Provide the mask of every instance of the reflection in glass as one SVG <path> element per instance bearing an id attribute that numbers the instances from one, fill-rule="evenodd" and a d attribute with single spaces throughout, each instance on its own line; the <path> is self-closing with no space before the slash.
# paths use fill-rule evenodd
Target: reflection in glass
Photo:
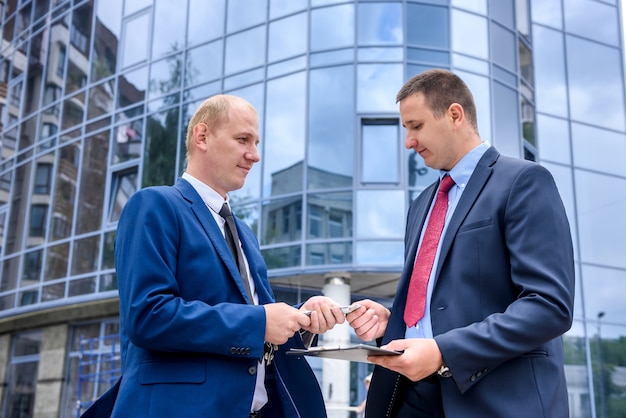
<path id="1" fill-rule="evenodd" d="M 268 269 L 274 269 L 290 267 L 298 267 L 301 263 L 301 248 L 300 244 L 295 246 L 291 246 L 265 249 L 261 251 Z"/>
<path id="2" fill-rule="evenodd" d="M 352 237 L 353 231 L 353 205 L 352 192 L 346 192 L 342 193 L 325 193 L 309 194 L 307 202 L 307 225 L 306 238 L 311 239 L 346 238 Z"/>
<path id="3" fill-rule="evenodd" d="M 110 113 L 114 107 L 114 98 L 113 81 L 110 80 L 91 88 L 89 91 L 88 119 L 92 119 Z"/>
<path id="4" fill-rule="evenodd" d="M 125 116 L 122 114 L 119 120 L 123 122 L 115 128 L 113 140 L 113 149 L 111 155 L 111 162 L 115 164 L 141 157 L 143 133 L 143 119 L 138 119 L 131 121 L 126 120 Z"/>
<path id="5" fill-rule="evenodd" d="M 457 52 L 461 52 L 478 58 L 489 59 L 489 48 L 487 24 L 487 19 L 473 14 L 453 9 L 451 18 L 452 40 L 452 49 Z"/>
<path id="6" fill-rule="evenodd" d="M 477 116 L 477 122 L 480 135 L 482 140 L 491 142 L 491 135 L 492 137 L 491 126 L 492 113 L 491 110 L 491 88 L 488 78 L 463 71 L 456 71 L 457 75 L 463 79 L 463 80 L 468 86 L 473 95 L 476 106 Z M 510 137 L 511 133 L 509 132 L 505 134 Z M 517 101 L 514 108 L 518 107 Z"/>
<path id="7" fill-rule="evenodd" d="M 187 59 L 185 71 L 186 71 L 184 82 L 186 87 L 193 86 L 215 80 L 220 78 L 222 70 L 223 50 L 223 40 L 217 41 L 194 48 L 187 51 Z"/>
<path id="8" fill-rule="evenodd" d="M 306 9 L 308 5 L 308 0 L 270 0 L 270 19 L 272 19 Z"/>
<path id="9" fill-rule="evenodd" d="M 533 105 L 529 101 L 522 97 L 521 100 L 521 107 L 522 129 L 522 135 L 525 140 L 529 144 L 536 147 L 535 130 L 535 122 L 534 117 L 535 113 Z"/>
<path id="10" fill-rule="evenodd" d="M 398 106 L 395 102 L 396 93 L 403 80 L 403 66 L 400 64 L 359 64 L 357 70 L 357 112 L 398 112 Z"/>
<path id="11" fill-rule="evenodd" d="M 154 18 L 152 40 L 152 59 L 157 59 L 165 55 L 181 50 L 185 43 L 185 31 L 178 29 L 186 26 L 187 6 L 187 1 L 154 0 L 153 12 Z M 203 16 L 209 14 L 203 12 Z"/>
<path id="12" fill-rule="evenodd" d="M 576 199 L 578 214 L 580 257 L 584 263 L 612 266 L 616 268 L 626 269 L 626 259 L 623 253 L 623 244 L 626 233 L 626 222 L 624 222 L 624 213 L 626 213 L 626 179 L 575 169 L 575 180 L 577 188 Z"/>
<path id="13" fill-rule="evenodd" d="M 264 245 L 298 241 L 302 239 L 302 196 L 298 195 L 290 198 L 278 199 L 263 202 L 262 213 L 262 227 L 261 244 Z"/>
<path id="14" fill-rule="evenodd" d="M 358 8 L 358 16 L 357 37 L 359 45 L 374 44 L 372 45 L 385 44 L 400 44 L 403 40 L 402 17 L 402 3 L 359 3 Z"/>
<path id="15" fill-rule="evenodd" d="M 352 264 L 352 242 L 338 242 L 336 243 L 320 243 L 308 244 L 306 247 L 306 265 L 327 265 L 348 264 Z"/>
<path id="16" fill-rule="evenodd" d="M 125 73 L 118 77 L 117 86 L 118 84 L 118 101 L 117 108 L 122 108 L 141 103 L 145 100 L 146 92 L 148 88 L 148 67 L 144 66 L 132 71 Z"/>
<path id="17" fill-rule="evenodd" d="M 516 36 L 512 31 L 508 30 L 497 24 L 492 22 L 490 35 L 492 48 L 492 58 L 493 62 L 510 71 L 516 72 L 517 68 L 516 61 L 516 47 L 518 43 Z"/>
<path id="18" fill-rule="evenodd" d="M 88 278 L 79 279 L 77 280 L 73 280 L 69 282 L 68 291 L 68 297 L 77 296 L 94 293 L 96 289 L 96 277 L 90 277 Z"/>
<path id="19" fill-rule="evenodd" d="M 463 8 L 480 14 L 487 15 L 487 0 L 451 0 L 451 4 L 456 7 Z"/>
<path id="20" fill-rule="evenodd" d="M 572 135 L 572 142 L 574 165 L 580 168 L 586 168 L 592 170 L 597 170 L 600 166 L 603 172 L 622 176 L 626 176 L 626 166 L 624 163 L 624 156 L 626 156 L 626 139 L 623 133 L 618 133 L 577 123 L 571 123 Z"/>
<path id="21" fill-rule="evenodd" d="M 403 58 L 403 49 L 399 47 L 362 47 L 357 50 L 357 59 L 359 62 L 372 61 L 401 61 Z"/>
<path id="22" fill-rule="evenodd" d="M 262 26 L 230 36 L 226 39 L 225 70 L 225 74 L 230 74 L 246 70 L 263 65 L 265 61 L 266 37 L 266 28 Z"/>
<path id="23" fill-rule="evenodd" d="M 568 35 L 566 39 L 567 47 L 567 71 L 569 90 L 571 117 L 578 121 L 620 131 L 625 131 L 624 82 L 622 71 L 622 57 L 619 49 L 610 47 Z"/>
<path id="24" fill-rule="evenodd" d="M 62 130 L 66 130 L 82 123 L 84 114 L 85 104 L 85 93 L 83 92 L 76 95 L 65 100 L 63 104 Z"/>
<path id="25" fill-rule="evenodd" d="M 45 302 L 50 301 L 61 299 L 65 297 L 65 287 L 66 283 L 64 282 L 54 284 L 41 287 L 42 289 L 41 302 Z"/>
<path id="26" fill-rule="evenodd" d="M 352 183 L 354 160 L 354 124 L 353 119 L 354 105 L 354 76 L 353 65 L 310 70 L 309 114 L 308 169 L 308 188 L 350 187 Z"/>
<path id="27" fill-rule="evenodd" d="M 124 36 L 123 38 L 121 67 L 124 68 L 147 60 L 148 54 L 148 44 L 149 38 L 148 33 L 150 25 L 150 13 L 144 13 L 129 19 L 124 22 L 124 34 L 132 34 L 132 36 Z"/>
<path id="28" fill-rule="evenodd" d="M 439 48 L 445 49 L 449 49 L 449 23 L 448 8 L 433 6 L 412 4 L 410 2 L 407 6 L 407 40 L 409 45 Z"/>
<path id="29" fill-rule="evenodd" d="M 559 29 L 562 29 L 563 20 L 562 11 L 561 0 L 531 0 L 531 18 L 533 22 Z M 535 35 L 535 40 L 540 38 Z"/>
<path id="30" fill-rule="evenodd" d="M 20 284 L 21 288 L 33 285 L 39 283 L 42 269 L 42 264 L 43 250 L 40 249 L 35 251 L 29 252 L 24 255 L 23 266 L 23 273 L 21 277 Z"/>
<path id="31" fill-rule="evenodd" d="M 24 110 L 25 114 L 28 114 L 38 109 L 41 92 L 44 69 L 45 62 L 47 51 L 45 48 L 43 33 L 39 33 L 31 38 L 27 73 L 28 75 L 26 83 Z"/>
<path id="32" fill-rule="evenodd" d="M 100 242 L 100 235 L 97 235 L 74 241 L 72 247 L 72 262 L 70 274 L 75 275 L 83 274 L 93 272 L 97 270 L 98 266 Z"/>
<path id="33" fill-rule="evenodd" d="M 91 81 L 94 82 L 114 74 L 116 69 L 118 45 L 121 34 L 121 16 L 122 0 L 111 0 L 103 1 L 101 0 L 97 2 L 97 9 L 95 21 L 94 48 L 91 60 Z"/>
<path id="34" fill-rule="evenodd" d="M 125 3 L 124 11 L 124 15 L 127 16 L 138 11 L 139 10 L 148 6 L 152 3 L 152 0 L 126 0 Z"/>
<path id="35" fill-rule="evenodd" d="M 176 171 L 177 140 L 179 129 L 179 108 L 175 107 L 167 111 L 148 116 L 146 122 L 146 139 L 143 152 L 144 160 L 144 165 L 142 183 L 142 187 L 157 185 L 169 185 L 173 183 L 176 177 Z"/>
<path id="36" fill-rule="evenodd" d="M 183 54 L 177 54 L 155 63 L 150 66 L 149 95 L 149 99 L 178 92 L 180 90 L 183 76 Z M 178 98 L 174 99 L 172 94 L 172 99 L 167 104 L 173 104 L 178 102 Z"/>
<path id="37" fill-rule="evenodd" d="M 2 275 L 0 279 L 0 292 L 4 292 L 17 289 L 17 284 L 19 272 L 19 264 L 20 258 L 18 255 L 17 257 L 5 258 L 2 268 Z"/>
<path id="38" fill-rule="evenodd" d="M 306 12 L 295 15 L 269 23 L 269 43 L 268 58 L 270 62 L 281 60 L 302 54 L 306 52 L 307 44 L 308 21 Z"/>
<path id="39" fill-rule="evenodd" d="M 46 281 L 53 280 L 66 277 L 69 257 L 69 243 L 66 243 L 49 247 L 46 252 L 46 266 L 43 280 Z"/>
<path id="40" fill-rule="evenodd" d="M 424 188 L 439 179 L 439 170 L 434 170 L 426 166 L 422 157 L 418 155 L 415 151 L 411 149 L 406 152 L 408 162 L 407 166 L 408 170 L 408 182 L 410 187 Z M 412 196 L 411 200 L 418 196 Z"/>
<path id="41" fill-rule="evenodd" d="M 197 45 L 216 38 L 222 36 L 224 32 L 224 20 L 225 0 L 190 0 L 189 5 L 189 20 L 187 36 L 187 42 L 188 46 Z M 208 9 L 212 13 L 205 13 Z"/>
<path id="42" fill-rule="evenodd" d="M 494 144 L 501 154 L 513 157 L 520 157 L 521 146 L 520 141 L 521 133 L 520 135 L 519 105 L 519 97 L 517 91 L 494 81 L 494 106 L 493 110 L 494 130 Z"/>
<path id="43" fill-rule="evenodd" d="M 539 154 L 542 160 L 547 160 L 565 164 L 571 164 L 570 151 L 569 128 L 567 120 L 540 114 L 537 114 L 537 133 Z"/>
<path id="44" fill-rule="evenodd" d="M 66 94 L 69 94 L 85 86 L 89 70 L 89 66 L 88 62 L 90 54 L 91 42 L 93 5 L 93 1 L 80 7 L 76 8 L 72 14 L 72 25 L 70 29 L 70 38 L 71 52 L 68 58 L 68 71 L 66 77 Z"/>
<path id="45" fill-rule="evenodd" d="M 304 73 L 298 73 L 293 75 L 269 81 L 267 85 L 266 129 L 265 133 L 263 174 L 264 196 L 275 196 L 279 194 L 302 191 L 303 177 L 304 148 L 306 141 L 306 102 L 306 86 Z"/>
<path id="46" fill-rule="evenodd" d="M 403 264 L 404 245 L 402 241 L 360 241 L 356 243 L 356 258 L 355 263 L 362 266 L 397 266 Z"/>
<path id="47" fill-rule="evenodd" d="M 103 180 L 107 174 L 107 160 L 109 145 L 109 139 L 110 131 L 105 131 L 96 135 L 89 137 L 84 140 L 82 157 L 80 186 L 78 200 L 76 226 L 76 234 L 82 234 L 98 230 L 101 226 L 102 216 L 102 211 L 104 204 L 105 183 Z"/>
<path id="48" fill-rule="evenodd" d="M 386 239 L 395 238 L 403 238 L 405 213 L 404 191 L 400 190 L 359 190 L 357 193 L 356 208 L 357 217 L 356 230 L 356 235 L 359 239 L 366 238 L 382 238 Z"/>
<path id="49" fill-rule="evenodd" d="M 619 29 L 619 15 L 616 11 L 615 7 L 599 2 L 584 0 L 567 0 L 563 2 L 564 6 L 564 13 L 565 25 L 567 32 L 617 47 L 621 46 L 621 35 Z M 601 24 L 590 24 L 590 22 L 601 22 Z"/>
<path id="50" fill-rule="evenodd" d="M 78 173 L 78 166 L 80 154 L 80 146 L 75 142 L 59 149 L 55 186 L 52 214 L 52 219 L 51 232 L 48 237 L 52 241 L 69 237 L 71 232 L 74 212 L 74 202 L 75 198 Z"/>
<path id="51" fill-rule="evenodd" d="M 567 97 L 565 65 L 565 59 L 563 45 L 564 42 L 562 33 L 536 25 L 533 28 L 535 37 L 542 40 L 533 44 L 534 52 L 535 78 L 536 88 L 536 101 L 537 111 L 548 113 L 558 116 L 567 117 L 568 115 L 567 111 L 568 107 Z M 598 67 L 594 63 L 594 74 Z"/>
<path id="52" fill-rule="evenodd" d="M 227 32 L 230 33 L 256 25 L 265 22 L 267 13 L 267 0 L 228 0 L 227 21 Z"/>
<path id="53" fill-rule="evenodd" d="M 343 5 L 311 10 L 311 50 L 314 51 L 345 47 L 350 46 L 354 44 L 355 22 L 353 3 Z"/>
<path id="54" fill-rule="evenodd" d="M 400 169 L 398 165 L 400 152 L 399 147 L 400 143 L 399 134 L 399 123 L 398 119 L 379 119 L 370 118 L 361 120 L 361 183 L 399 183 L 399 179 Z"/>
<path id="55" fill-rule="evenodd" d="M 119 173 L 114 173 L 111 188 L 111 209 L 108 218 L 109 222 L 114 222 L 118 221 L 122 210 L 128 200 L 138 189 L 137 178 L 137 169 L 133 167 L 133 169 Z"/>
<path id="56" fill-rule="evenodd" d="M 22 249 L 27 238 L 23 236 L 23 228 L 29 211 L 27 205 L 30 192 L 30 175 L 32 166 L 31 162 L 20 166 L 15 169 L 15 174 L 11 197 L 11 205 L 10 216 L 7 231 L 7 235 L 5 255 L 9 255 Z M 6 274 L 5 270 L 2 274 Z"/>

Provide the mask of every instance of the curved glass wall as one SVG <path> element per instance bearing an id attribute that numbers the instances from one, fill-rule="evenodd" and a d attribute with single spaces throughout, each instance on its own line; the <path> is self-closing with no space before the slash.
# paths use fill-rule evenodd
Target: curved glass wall
<path id="1" fill-rule="evenodd" d="M 184 135 L 190 115 L 204 98 L 222 92 L 243 96 L 259 110 L 262 160 L 251 172 L 244 188 L 232 194 L 235 211 L 256 231 L 274 283 L 281 293 L 296 298 L 301 288 L 320 289 L 327 271 L 351 272 L 353 294 L 390 300 L 403 262 L 404 219 L 409 204 L 436 176 L 405 145 L 394 94 L 415 73 L 434 67 L 451 68 L 465 80 L 476 96 L 480 134 L 504 154 L 538 161 L 553 172 L 566 205 L 575 241 L 577 268 L 576 322 L 566 337 L 572 417 L 607 416 L 619 407 L 626 367 L 620 355 L 626 330 L 624 306 L 626 206 L 626 129 L 620 8 L 616 0 L 349 0 L 0 0 L 0 318 L 34 310 L 116 296 L 117 286 L 112 253 L 116 224 L 127 198 L 142 187 L 173 183 L 184 169 Z"/>

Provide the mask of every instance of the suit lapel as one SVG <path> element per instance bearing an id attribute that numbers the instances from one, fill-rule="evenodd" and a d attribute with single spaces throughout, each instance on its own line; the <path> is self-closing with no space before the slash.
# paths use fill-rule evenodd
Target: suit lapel
<path id="1" fill-rule="evenodd" d="M 239 289 L 243 297 L 247 300 L 246 291 L 236 263 L 220 230 L 211 213 L 211 211 L 190 183 L 183 179 L 179 179 L 174 187 L 178 190 L 189 204 L 190 208 L 218 254 L 223 261 L 226 267 Z"/>

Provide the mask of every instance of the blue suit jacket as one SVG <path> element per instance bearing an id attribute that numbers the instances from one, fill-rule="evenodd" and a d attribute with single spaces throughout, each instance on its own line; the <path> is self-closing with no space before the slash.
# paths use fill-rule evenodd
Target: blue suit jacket
<path id="1" fill-rule="evenodd" d="M 481 158 L 458 203 L 443 240 L 430 307 L 433 332 L 446 364 L 452 372 L 453 378 L 440 378 L 445 417 L 548 417 L 553 418 L 568 417 L 568 400 L 563 364 L 562 334 L 570 328 L 573 319 L 574 265 L 570 230 L 563 205 L 552 177 L 546 169 L 534 163 L 502 156 L 492 146 Z M 434 183 L 412 202 L 408 214 L 405 243 L 405 263 L 382 344 L 405 337 L 403 314 L 408 286 L 420 234 L 437 187 Z M 376 418 L 393 416 L 397 406 L 397 394 L 409 380 L 391 371 L 376 366 L 368 395 L 366 416 Z"/>
<path id="2" fill-rule="evenodd" d="M 220 230 L 208 208 L 188 181 L 179 179 L 174 186 L 162 186 L 143 189 L 134 194 L 124 207 L 117 231 L 115 254 L 120 300 L 120 320 L 122 352 L 122 379 L 112 417 L 247 417 L 251 406 L 259 360 L 263 353 L 265 326 L 264 307 L 248 304 L 245 288 L 234 260 Z M 266 409 L 271 417 L 326 417 L 320 386 L 304 357 L 283 355 L 290 347 L 303 346 L 298 334 L 280 348 L 267 372 L 266 383 L 270 399 Z M 275 302 L 255 234 L 244 223 L 237 221 L 238 230 L 261 304 Z"/>

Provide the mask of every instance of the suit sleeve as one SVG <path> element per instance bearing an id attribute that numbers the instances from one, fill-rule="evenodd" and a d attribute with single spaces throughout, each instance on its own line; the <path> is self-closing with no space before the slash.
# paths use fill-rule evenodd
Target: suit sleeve
<path id="1" fill-rule="evenodd" d="M 151 350 L 170 352 L 192 352 L 261 358 L 265 329 L 265 312 L 262 306 L 246 305 L 211 243 L 207 234 L 184 201 L 173 188 L 161 187 L 144 189 L 134 194 L 124 207 L 118 226 L 115 250 L 115 260 L 118 278 L 121 324 L 133 344 Z M 232 347 L 246 347 L 233 353 Z"/>
<path id="2" fill-rule="evenodd" d="M 433 321 L 436 341 L 460 391 L 465 392 L 483 376 L 506 362 L 543 347 L 570 329 L 573 317 L 574 281 L 574 263 L 570 231 L 564 208 L 552 176 L 545 168 L 535 164 L 528 164 L 519 170 L 509 167 L 495 171 L 481 192 L 463 224 L 458 230 L 437 282 L 438 291 L 433 300 L 435 306 L 449 306 L 449 309 L 435 310 Z M 558 356 L 563 354 L 545 353 Z"/>

